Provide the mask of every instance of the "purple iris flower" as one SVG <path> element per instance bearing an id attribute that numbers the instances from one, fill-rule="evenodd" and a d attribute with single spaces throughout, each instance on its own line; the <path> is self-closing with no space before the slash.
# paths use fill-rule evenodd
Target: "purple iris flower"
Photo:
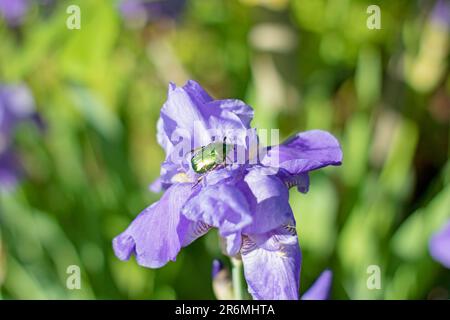
<path id="1" fill-rule="evenodd" d="M 437 261 L 441 263 L 445 267 L 450 269 L 450 219 L 443 228 L 439 231 L 433 235 L 429 243 L 429 250 L 432 257 Z"/>
<path id="2" fill-rule="evenodd" d="M 250 126 L 254 111 L 242 101 L 233 99 L 215 100 L 196 82 L 189 81 L 182 88 L 170 83 L 167 102 L 163 105 L 158 123 L 157 141 L 165 150 L 166 158 L 162 165 L 160 178 L 152 185 L 152 191 L 165 190 L 160 200 L 142 211 L 126 230 L 112 241 L 115 253 L 120 260 L 127 260 L 134 254 L 139 265 L 157 269 L 176 257 L 179 251 L 212 228 L 216 228 L 224 241 L 227 255 L 242 258 L 248 289 L 254 299 L 298 299 L 301 257 L 293 213 L 288 201 L 290 187 L 297 186 L 299 191 L 306 192 L 309 185 L 308 172 L 330 165 L 341 165 L 342 153 L 338 141 L 329 133 L 317 129 L 297 134 L 282 144 L 266 148 L 260 154 L 260 159 L 255 162 L 250 161 L 250 141 L 255 141 L 256 133 Z M 231 138 L 235 146 L 246 150 L 244 164 L 234 162 L 228 166 L 222 166 L 201 175 L 193 171 L 189 161 L 190 153 L 185 154 L 179 146 L 188 141 L 188 150 L 205 146 L 214 141 L 224 141 Z"/>
<path id="3" fill-rule="evenodd" d="M 15 26 L 20 25 L 23 21 L 23 19 L 27 12 L 29 7 L 29 0 L 0 0 L 0 16 L 2 16 L 10 26 Z"/>
<path id="4" fill-rule="evenodd" d="M 120 4 L 119 9 L 121 13 L 125 19 L 131 21 L 136 19 L 140 20 L 144 20 L 145 23 L 156 21 L 160 19 L 176 19 L 181 13 L 184 9 L 186 4 L 186 0 L 123 0 Z"/>
<path id="5" fill-rule="evenodd" d="M 17 156 L 14 151 L 12 143 L 14 130 L 21 122 L 30 120 L 36 122 L 40 125 L 40 121 L 35 111 L 34 101 L 30 91 L 25 85 L 0 85 L 0 188 L 9 189 L 17 183 L 20 175 L 20 166 Z"/>

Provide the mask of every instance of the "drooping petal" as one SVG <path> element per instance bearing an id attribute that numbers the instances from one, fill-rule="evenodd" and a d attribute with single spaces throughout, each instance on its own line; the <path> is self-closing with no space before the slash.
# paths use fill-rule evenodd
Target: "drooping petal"
<path id="1" fill-rule="evenodd" d="M 306 193 L 309 188 L 309 179 L 308 172 L 317 169 L 330 165 L 340 165 L 342 161 L 342 153 L 340 145 L 336 138 L 327 132 L 319 130 L 312 130 L 306 132 L 300 133 L 289 139 L 280 145 L 269 147 L 261 162 L 265 165 L 270 167 L 279 169 L 278 174 L 279 178 L 289 187 L 297 186 L 300 192 Z"/>
<path id="2" fill-rule="evenodd" d="M 132 254 L 136 254 L 136 259 L 139 264 L 146 267 L 155 268 L 161 267 L 171 260 L 175 261 L 177 255 L 182 246 L 187 245 L 194 238 L 202 234 L 192 234 L 192 230 L 196 230 L 196 223 L 189 220 L 181 214 L 181 208 L 192 193 L 192 184 L 185 184 L 176 184 L 172 186 L 167 190 L 159 201 L 150 206 L 142 212 L 137 217 L 125 231 L 113 240 L 113 246 L 116 256 L 122 260 L 128 260 Z"/>
<path id="3" fill-rule="evenodd" d="M 450 269 L 450 221 L 449 220 L 445 226 L 442 229 L 432 236 L 429 244 L 429 248 L 431 256 L 437 261 L 441 263 L 445 267 Z"/>
<path id="4" fill-rule="evenodd" d="M 291 220 L 293 216 L 292 210 L 289 203 L 289 194 L 288 190 L 280 179 L 263 168 L 255 167 L 248 172 L 244 179 L 248 187 L 248 191 L 247 196 L 251 205 L 251 210 L 253 217 L 253 223 L 245 228 L 243 231 L 246 234 L 255 234 L 264 233 L 277 228 Z"/>
<path id="5" fill-rule="evenodd" d="M 252 222 L 249 205 L 245 196 L 237 189 L 233 185 L 223 184 L 218 184 L 202 188 L 197 194 L 192 196 L 183 208 L 183 214 L 189 219 L 193 221 L 202 221 L 211 226 L 218 228 L 221 235 L 226 236 L 239 231 Z"/>
<path id="6" fill-rule="evenodd" d="M 342 152 L 338 141 L 334 136 L 327 132 L 319 130 L 311 130 L 296 135 L 280 145 L 271 147 L 262 161 L 263 165 L 278 167 L 284 169 L 291 174 L 301 174 L 330 165 L 340 165 L 342 161 Z"/>
<path id="7" fill-rule="evenodd" d="M 241 251 L 245 277 L 247 281 L 249 293 L 257 300 L 298 300 L 299 296 L 299 287 L 301 260 L 301 253 L 296 234 L 282 227 L 271 232 L 267 238 L 267 246 L 258 246 L 251 236 L 245 237 Z"/>
<path id="8" fill-rule="evenodd" d="M 305 293 L 303 295 L 301 299 L 304 300 L 325 300 L 329 298 L 332 280 L 332 272 L 329 270 L 325 270 Z"/>

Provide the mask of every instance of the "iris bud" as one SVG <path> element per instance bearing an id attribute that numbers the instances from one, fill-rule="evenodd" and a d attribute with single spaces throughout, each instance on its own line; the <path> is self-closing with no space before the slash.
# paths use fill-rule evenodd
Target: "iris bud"
<path id="1" fill-rule="evenodd" d="M 232 282 L 231 278 L 230 273 L 226 267 L 224 266 L 223 262 L 218 259 L 214 259 L 212 265 L 212 280 L 213 290 L 215 295 L 218 300 L 229 300 L 233 299 L 233 293 Z"/>

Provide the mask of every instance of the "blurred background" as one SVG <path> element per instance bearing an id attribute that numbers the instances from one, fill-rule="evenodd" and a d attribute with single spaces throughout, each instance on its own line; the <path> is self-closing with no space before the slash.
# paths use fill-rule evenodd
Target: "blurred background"
<path id="1" fill-rule="evenodd" d="M 0 0 L 0 108 L 0 158 L 2 187 L 0 193 L 0 299 L 177 299 L 212 299 L 211 261 L 221 255 L 216 234 L 211 233 L 183 250 L 175 262 L 155 271 L 138 266 L 133 259 L 122 263 L 113 254 L 110 240 L 125 229 L 138 213 L 161 196 L 148 191 L 148 184 L 157 177 L 164 155 L 156 140 L 156 123 L 170 80 L 181 86 L 188 78 L 198 81 L 216 98 L 240 98 L 255 108 L 254 127 L 280 129 L 281 139 L 308 129 L 326 129 L 338 137 L 344 149 L 344 165 L 311 173 L 311 189 L 305 196 L 292 189 L 291 198 L 303 253 L 301 292 L 305 291 L 325 267 L 334 270 L 332 299 L 449 299 L 450 272 L 432 260 L 428 252 L 428 238 L 450 218 L 450 86 L 449 61 L 450 1 L 298 0 L 166 0 L 144 5 L 135 0 L 113 1 Z M 81 290 L 66 289 L 67 269 L 71 264 L 81 267 Z M 380 266 L 382 287 L 378 290 L 367 289 L 368 266 Z M 368 29 L 368 6 L 380 6 L 381 29 Z M 75 3 L 81 10 L 81 29 L 69 29 L 72 10 Z"/>

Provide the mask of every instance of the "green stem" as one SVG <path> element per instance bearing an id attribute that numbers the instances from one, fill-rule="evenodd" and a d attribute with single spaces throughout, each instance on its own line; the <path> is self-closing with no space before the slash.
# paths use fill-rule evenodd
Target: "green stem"
<path id="1" fill-rule="evenodd" d="M 243 272 L 242 264 L 242 260 L 234 258 L 231 258 L 232 266 L 232 280 L 235 300 L 244 300 L 245 290 L 245 289 L 242 272 Z"/>

